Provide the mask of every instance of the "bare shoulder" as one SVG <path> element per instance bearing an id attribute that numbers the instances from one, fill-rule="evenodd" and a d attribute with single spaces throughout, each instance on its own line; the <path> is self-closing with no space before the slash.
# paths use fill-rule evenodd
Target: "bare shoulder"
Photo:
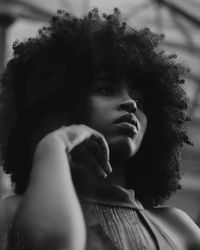
<path id="1" fill-rule="evenodd" d="M 200 240 L 200 229 L 190 217 L 189 215 L 182 210 L 174 207 L 158 207 L 151 210 L 156 216 L 160 217 L 164 220 L 171 222 L 174 224 L 178 224 L 176 225 L 181 226 L 186 230 L 191 231 L 195 233 L 197 233 L 197 235 L 199 238 Z"/>
<path id="2" fill-rule="evenodd" d="M 186 249 L 197 250 L 195 249 L 200 249 L 200 229 L 190 217 L 189 215 L 180 209 L 173 207 L 159 207 L 149 210 L 151 214 L 157 218 L 162 223 L 168 228 L 169 228 L 171 232 L 175 232 L 179 237 L 185 241 L 185 244 L 189 247 Z"/>

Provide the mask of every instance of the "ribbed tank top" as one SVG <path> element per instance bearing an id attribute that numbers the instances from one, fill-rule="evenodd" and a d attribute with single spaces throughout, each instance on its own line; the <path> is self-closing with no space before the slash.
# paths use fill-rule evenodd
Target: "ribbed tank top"
<path id="1" fill-rule="evenodd" d="M 119 186 L 112 186 L 103 188 L 95 190 L 95 195 L 86 196 L 80 195 L 79 197 L 85 218 L 87 229 L 87 241 L 86 250 L 176 250 L 178 249 L 168 235 L 160 226 L 158 222 L 144 208 L 140 202 L 136 200 L 134 191 L 125 189 Z M 27 250 L 24 245 L 20 234 L 16 234 L 12 237 L 12 241 L 8 240 L 8 233 L 13 225 L 8 225 L 7 232 L 4 239 L 0 244 L 0 250 Z M 77 241 L 79 237 L 77 234 Z"/>
<path id="2" fill-rule="evenodd" d="M 84 214 L 87 227 L 87 245 L 86 250 L 160 250 L 173 250 L 177 249 L 175 245 L 164 230 L 160 227 L 158 222 L 147 213 L 141 203 L 135 199 L 135 194 L 133 190 L 128 190 L 118 186 L 112 186 L 108 187 L 97 189 L 94 195 L 90 196 L 80 196 L 80 198 Z"/>

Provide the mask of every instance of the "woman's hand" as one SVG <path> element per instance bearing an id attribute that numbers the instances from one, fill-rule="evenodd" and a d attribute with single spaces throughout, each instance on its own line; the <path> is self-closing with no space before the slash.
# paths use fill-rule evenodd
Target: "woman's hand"
<path id="1" fill-rule="evenodd" d="M 27 246 L 27 249 L 34 250 L 44 249 L 44 244 L 49 249 L 84 249 L 86 238 L 86 228 L 84 218 L 80 204 L 78 195 L 88 193 L 96 183 L 97 179 L 93 178 L 95 172 L 102 176 L 110 172 L 111 168 L 109 162 L 109 151 L 107 143 L 103 135 L 92 129 L 84 125 L 72 125 L 70 126 L 62 127 L 46 135 L 38 144 L 35 150 L 30 178 L 28 187 L 24 195 L 16 214 L 14 223 L 16 232 L 20 231 L 25 238 Z M 74 181 L 74 175 L 77 179 L 77 186 Z M 90 174 L 85 175 L 85 170 Z M 77 242 L 77 235 L 80 237 Z M 73 168 L 75 171 L 73 175 Z"/>
<path id="2" fill-rule="evenodd" d="M 107 143 L 103 135 L 95 130 L 85 125 L 72 125 L 68 126 L 64 126 L 59 129 L 52 132 L 45 136 L 39 144 L 47 143 L 51 144 L 58 140 L 64 145 L 66 152 L 69 156 L 70 166 L 72 170 L 81 170 L 86 172 L 95 174 L 103 178 L 106 178 L 108 174 L 112 172 L 112 169 L 109 162 L 109 148 Z"/>

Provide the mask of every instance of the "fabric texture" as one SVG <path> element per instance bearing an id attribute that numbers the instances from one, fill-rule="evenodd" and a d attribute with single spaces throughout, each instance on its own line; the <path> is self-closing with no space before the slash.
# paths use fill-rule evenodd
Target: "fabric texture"
<path id="1" fill-rule="evenodd" d="M 97 189 L 93 195 L 86 196 L 82 195 L 79 196 L 85 218 L 87 229 L 87 243 L 86 250 L 176 250 L 178 249 L 170 238 L 155 219 L 156 218 L 151 217 L 147 210 L 145 210 L 141 203 L 135 199 L 135 194 L 133 190 L 128 190 L 118 186 L 111 186 L 109 187 L 101 188 Z M 27 250 L 24 245 L 22 237 L 18 234 L 12 234 L 12 225 L 8 225 L 7 231 L 3 240 L 0 244 L 0 250 Z"/>
<path id="2" fill-rule="evenodd" d="M 141 203 L 135 199 L 135 194 L 133 190 L 128 190 L 118 186 L 113 186 L 106 188 L 99 188 L 94 195 L 86 197 L 87 196 L 80 196 L 87 226 L 88 237 L 87 238 L 87 250 L 160 250 L 173 250 L 177 249 L 173 242 L 166 233 L 159 225 L 157 221 L 147 213 Z"/>

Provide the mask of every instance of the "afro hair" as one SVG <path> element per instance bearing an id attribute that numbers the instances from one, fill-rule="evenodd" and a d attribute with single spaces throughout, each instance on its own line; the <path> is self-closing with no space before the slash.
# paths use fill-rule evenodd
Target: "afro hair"
<path id="1" fill-rule="evenodd" d="M 180 187 L 179 182 L 180 177 L 179 162 L 180 149 L 185 142 L 191 144 L 185 129 L 185 122 L 191 119 L 187 116 L 188 101 L 185 93 L 181 85 L 184 83 L 183 76 L 188 70 L 184 65 L 176 61 L 176 54 L 166 54 L 159 46 L 165 35 L 156 34 L 145 28 L 138 30 L 121 21 L 121 15 L 119 10 L 115 9 L 111 15 L 101 14 L 95 9 L 82 18 L 77 18 L 61 9 L 52 19 L 48 27 L 43 27 L 35 38 L 30 38 L 22 42 L 15 42 L 13 46 L 14 54 L 1 77 L 0 110 L 1 122 L 0 126 L 1 160 L 5 172 L 11 174 L 14 191 L 19 195 L 24 193 L 28 184 L 31 167 L 32 156 L 31 141 L 32 135 L 42 119 L 48 114 L 66 111 L 72 123 L 78 118 L 81 122 L 82 103 L 84 106 L 84 99 L 90 86 L 104 72 L 107 77 L 117 79 L 124 77 L 128 78 L 144 94 L 144 111 L 148 119 L 148 128 L 141 147 L 136 156 L 130 160 L 127 169 L 127 178 L 128 188 L 134 188 L 137 198 L 146 206 L 154 206 L 165 200 Z M 50 132 L 46 131 L 42 134 Z"/>

